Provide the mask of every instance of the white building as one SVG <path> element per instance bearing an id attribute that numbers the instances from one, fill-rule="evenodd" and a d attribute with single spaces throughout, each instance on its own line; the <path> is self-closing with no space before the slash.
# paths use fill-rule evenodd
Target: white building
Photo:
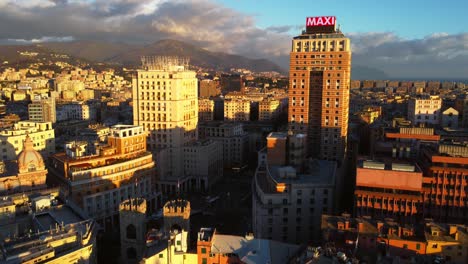
<path id="1" fill-rule="evenodd" d="M 158 166 L 158 177 L 165 184 L 174 187 L 178 184 L 185 184 L 186 178 L 184 174 L 183 148 L 198 139 L 197 131 L 198 115 L 198 82 L 195 72 L 188 69 L 187 62 L 182 59 L 163 57 L 161 58 L 147 58 L 144 64 L 145 69 L 137 71 L 133 79 L 133 124 L 142 126 L 149 134 L 147 142 L 149 150 L 155 153 Z"/>
<path id="2" fill-rule="evenodd" d="M 11 128 L 0 130 L 0 156 L 2 160 L 14 160 L 23 149 L 23 142 L 28 134 L 34 144 L 34 149 L 39 152 L 45 157 L 46 157 L 55 153 L 55 134 L 51 122 L 20 121 Z"/>
<path id="3" fill-rule="evenodd" d="M 96 120 L 96 114 L 97 116 L 96 110 L 95 108 L 83 103 L 79 102 L 74 102 L 72 103 L 62 104 L 58 106 L 56 111 L 57 115 L 57 121 L 80 120 Z"/>
<path id="4" fill-rule="evenodd" d="M 191 185 L 195 187 L 195 189 L 205 191 L 223 176 L 223 147 L 221 142 L 220 142 L 207 139 L 198 141 L 188 146 L 184 147 L 184 174 L 191 178 Z"/>
<path id="5" fill-rule="evenodd" d="M 412 123 L 414 125 L 425 124 L 429 124 L 436 125 L 440 124 L 440 119 L 442 103 L 442 99 L 438 96 L 429 96 L 431 97 L 419 98 L 413 98 L 408 101 L 408 118 Z"/>
<path id="6" fill-rule="evenodd" d="M 336 165 L 335 161 L 317 160 L 304 160 L 304 155 L 287 155 L 287 149 L 297 150 L 305 147 L 304 144 L 296 144 L 306 137 L 302 135 L 288 136 L 284 133 L 273 132 L 267 138 L 267 147 L 259 152 L 259 163 L 255 174 L 252 198 L 253 228 L 255 237 L 266 239 L 271 239 L 291 243 L 305 244 L 311 241 L 318 241 L 320 234 L 321 215 L 334 212 L 335 183 Z M 295 147 L 290 143 L 295 141 Z"/>

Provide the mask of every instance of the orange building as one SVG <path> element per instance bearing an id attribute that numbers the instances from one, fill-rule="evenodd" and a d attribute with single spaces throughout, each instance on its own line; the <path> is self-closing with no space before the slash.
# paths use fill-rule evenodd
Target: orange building
<path id="1" fill-rule="evenodd" d="M 416 164 L 406 163 L 386 162 L 363 160 L 359 160 L 357 165 L 355 197 L 356 201 L 356 214 L 359 216 L 369 215 L 375 218 L 380 218 L 391 217 L 401 221 L 412 221 L 416 215 L 421 214 L 422 208 L 422 172 Z"/>
<path id="2" fill-rule="evenodd" d="M 101 222 L 105 220 L 106 226 L 112 227 L 118 216 L 120 202 L 131 197 L 141 197 L 147 199 L 149 211 L 154 210 L 159 200 L 159 194 L 155 188 L 155 166 L 152 154 L 146 150 L 146 139 L 147 135 L 142 126 L 117 125 L 111 128 L 107 144 L 94 146 L 86 142 L 72 142 L 66 145 L 66 152 L 56 154 L 51 158 L 48 181 L 52 184 L 61 187 L 67 197 L 79 206 L 90 216 Z"/>
<path id="3" fill-rule="evenodd" d="M 419 255 L 430 255 L 443 256 L 450 263 L 468 263 L 468 239 L 467 226 L 463 225 L 445 224 L 441 224 L 435 223 L 428 219 L 424 221 L 412 224 L 402 225 L 390 218 L 379 220 L 375 220 L 368 216 L 356 218 L 351 218 L 347 215 L 343 214 L 342 216 L 323 215 L 321 227 L 324 243 L 333 242 L 334 245 L 341 250 L 356 250 L 357 256 L 363 256 L 372 257 L 376 260 L 378 256 L 396 256 L 406 258 L 413 257 Z"/>
<path id="4" fill-rule="evenodd" d="M 288 115 L 289 129 L 294 132 L 307 135 L 308 154 L 315 158 L 342 161 L 345 153 L 348 126 L 349 104 L 351 57 L 350 41 L 340 30 L 335 28 L 335 17 L 309 17 L 306 21 L 306 30 L 300 35 L 293 38 L 290 56 L 289 103 Z"/>
<path id="5" fill-rule="evenodd" d="M 428 145 L 423 148 L 420 161 L 424 170 L 423 186 L 424 198 L 424 216 L 432 218 L 442 222 L 451 222 L 468 223 L 468 217 L 467 201 L 468 191 L 468 144 L 449 144 L 445 143 L 437 145 Z"/>

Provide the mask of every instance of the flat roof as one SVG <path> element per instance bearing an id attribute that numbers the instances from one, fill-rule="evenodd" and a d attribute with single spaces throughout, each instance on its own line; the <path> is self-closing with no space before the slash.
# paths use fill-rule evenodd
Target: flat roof
<path id="1" fill-rule="evenodd" d="M 269 170 L 271 176 L 275 181 L 283 183 L 294 184 L 314 184 L 333 185 L 335 184 L 336 162 L 332 161 L 324 160 L 311 160 L 309 163 L 309 168 L 307 173 L 298 173 L 296 170 L 296 177 L 290 178 L 284 177 L 286 178 L 281 177 L 279 172 L 281 168 L 286 168 L 290 166 L 269 166 L 268 170 Z"/>

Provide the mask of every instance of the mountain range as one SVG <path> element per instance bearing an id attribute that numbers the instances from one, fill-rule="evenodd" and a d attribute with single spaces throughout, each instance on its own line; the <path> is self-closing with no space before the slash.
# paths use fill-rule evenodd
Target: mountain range
<path id="1" fill-rule="evenodd" d="M 194 45 L 177 40 L 165 39 L 149 44 L 132 44 L 112 42 L 83 40 L 84 41 L 62 42 L 49 42 L 37 44 L 0 46 L 0 61 L 8 61 L 13 63 L 27 59 L 33 59 L 20 56 L 19 52 L 23 51 L 36 52 L 40 54 L 38 59 L 47 58 L 51 58 L 51 53 L 61 54 L 65 54 L 69 56 L 74 60 L 82 60 L 93 63 L 106 63 L 134 67 L 140 65 L 140 60 L 141 56 L 151 56 L 160 55 L 189 57 L 191 65 L 209 69 L 226 71 L 232 68 L 245 68 L 256 72 L 269 71 L 274 71 L 286 74 L 287 64 L 289 60 L 288 56 L 276 61 L 284 62 L 281 67 L 275 63 L 267 59 L 253 59 L 242 56 L 220 52 L 212 52 Z M 389 77 L 383 72 L 377 69 L 357 65 L 353 65 L 352 70 L 352 79 L 385 79 Z"/>

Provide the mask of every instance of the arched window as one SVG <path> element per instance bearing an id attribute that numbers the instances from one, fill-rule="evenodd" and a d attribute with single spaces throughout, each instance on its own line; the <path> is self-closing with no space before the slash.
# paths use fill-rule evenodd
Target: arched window
<path id="1" fill-rule="evenodd" d="M 133 224 L 129 224 L 131 225 L 128 225 L 126 229 L 127 239 L 136 239 L 136 228 Z"/>

